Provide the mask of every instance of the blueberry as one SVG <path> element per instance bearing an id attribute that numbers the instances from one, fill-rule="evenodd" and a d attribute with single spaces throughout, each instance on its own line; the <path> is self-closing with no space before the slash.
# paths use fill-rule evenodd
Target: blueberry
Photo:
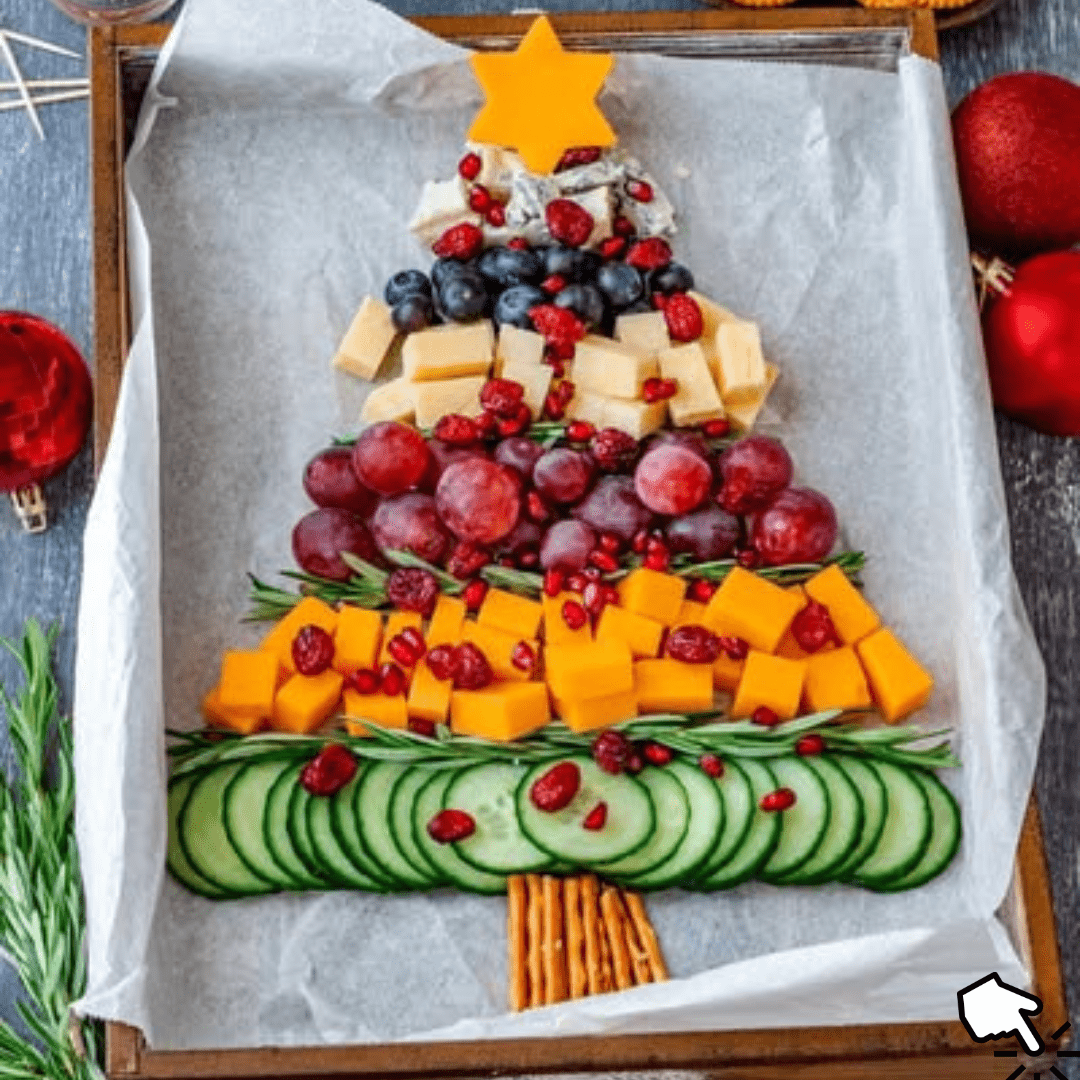
<path id="1" fill-rule="evenodd" d="M 675 262 L 671 262 L 665 266 L 657 268 L 650 272 L 648 282 L 651 291 L 669 295 L 676 292 L 686 292 L 694 288 L 694 279 L 691 272 L 684 266 Z"/>
<path id="2" fill-rule="evenodd" d="M 441 289 L 444 283 L 449 277 L 458 275 L 464 271 L 477 272 L 477 266 L 475 261 L 464 262 L 450 257 L 438 258 L 431 268 L 430 275 L 431 279 L 434 283 L 436 290 Z"/>
<path id="3" fill-rule="evenodd" d="M 499 325 L 506 323 L 525 329 L 533 329 L 528 313 L 531 308 L 548 302 L 548 298 L 541 290 L 529 285 L 517 285 L 505 290 L 499 295 L 494 308 L 494 321 Z"/>
<path id="4" fill-rule="evenodd" d="M 446 278 L 438 293 L 439 305 L 445 317 L 455 322 L 466 322 L 477 318 L 485 312 L 489 298 L 482 278 L 477 271 L 456 273 Z"/>
<path id="5" fill-rule="evenodd" d="M 434 316 L 434 310 L 433 303 L 430 297 L 417 294 L 411 294 L 398 301 L 392 309 L 391 315 L 394 326 L 400 331 L 409 333 L 424 329 L 432 323 Z"/>
<path id="6" fill-rule="evenodd" d="M 517 285 L 538 283 L 544 275 L 543 259 L 535 251 L 513 249 L 501 246 L 488 249 L 479 259 L 479 268 L 483 276 L 500 288 L 506 288 Z"/>
<path id="7" fill-rule="evenodd" d="M 560 307 L 569 309 L 591 329 L 596 327 L 603 321 L 606 307 L 603 296 L 595 286 L 575 283 L 563 288 L 554 298 L 554 304 Z"/>
<path id="8" fill-rule="evenodd" d="M 618 260 L 603 264 L 597 274 L 597 284 L 600 290 L 614 307 L 621 310 L 627 308 L 642 297 L 644 292 L 644 283 L 638 269 Z"/>
<path id="9" fill-rule="evenodd" d="M 385 287 L 384 295 L 387 304 L 394 308 L 401 301 L 407 297 L 417 295 L 430 297 L 432 291 L 430 279 L 422 271 L 411 269 L 398 272 L 389 279 Z"/>
<path id="10" fill-rule="evenodd" d="M 581 282 L 591 280 L 600 264 L 600 258 L 595 252 L 555 245 L 544 250 L 544 271 L 547 276 L 558 275 L 568 282 Z"/>

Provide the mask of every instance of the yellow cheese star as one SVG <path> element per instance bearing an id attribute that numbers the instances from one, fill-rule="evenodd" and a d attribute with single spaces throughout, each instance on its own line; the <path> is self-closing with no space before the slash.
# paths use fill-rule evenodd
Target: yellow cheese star
<path id="1" fill-rule="evenodd" d="M 617 138 L 594 100 L 613 65 L 613 55 L 564 51 L 547 17 L 538 17 L 514 52 L 473 53 L 470 58 L 474 73 L 487 97 L 468 134 L 469 140 L 515 148 L 530 170 L 540 173 L 550 173 L 566 150 L 578 146 L 611 146 Z"/>

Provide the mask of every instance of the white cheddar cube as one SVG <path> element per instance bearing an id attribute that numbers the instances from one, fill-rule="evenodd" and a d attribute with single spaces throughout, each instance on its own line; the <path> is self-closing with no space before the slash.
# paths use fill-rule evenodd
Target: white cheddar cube
<path id="1" fill-rule="evenodd" d="M 619 315 L 615 322 L 615 338 L 621 343 L 636 349 L 644 355 L 653 356 L 669 348 L 671 344 L 665 318 L 661 311 L 653 311 Z"/>
<path id="2" fill-rule="evenodd" d="M 384 421 L 411 422 L 415 413 L 415 384 L 410 383 L 403 376 L 374 387 L 365 400 L 360 413 L 361 421 L 371 423 Z"/>
<path id="3" fill-rule="evenodd" d="M 421 382 L 413 384 L 416 420 L 416 427 L 433 428 L 443 416 L 454 414 L 477 418 L 482 412 L 480 393 L 487 380 L 483 375 L 437 381 Z"/>
<path id="4" fill-rule="evenodd" d="M 487 374 L 493 361 L 494 335 L 490 321 L 482 320 L 474 323 L 441 325 L 412 333 L 405 338 L 402 349 L 402 363 L 405 376 L 415 382 L 440 380 Z"/>
<path id="5" fill-rule="evenodd" d="M 505 323 L 500 327 L 496 348 L 496 369 L 500 372 L 504 364 L 520 364 L 539 365 L 543 362 L 545 343 L 543 336 L 536 332 Z"/>
<path id="6" fill-rule="evenodd" d="M 360 378 L 369 380 L 373 379 L 391 347 L 397 334 L 391 318 L 391 310 L 382 300 L 368 295 L 362 302 L 345 335 L 332 362 L 334 367 Z"/>
<path id="7" fill-rule="evenodd" d="M 459 175 L 449 180 L 425 182 L 419 203 L 407 227 L 424 244 L 430 246 L 450 227 L 465 222 L 480 225 L 482 221 L 481 215 L 470 209 L 468 187 Z"/>
<path id="8" fill-rule="evenodd" d="M 696 341 L 668 349 L 660 353 L 658 359 L 662 378 L 677 380 L 679 391 L 667 402 L 673 425 L 682 427 L 700 424 L 707 420 L 724 417 L 724 407 L 718 392 L 703 349 Z"/>
<path id="9" fill-rule="evenodd" d="M 588 391 L 578 389 L 566 409 L 566 417 L 570 420 L 582 420 L 592 424 L 598 429 L 604 428 L 604 423 L 606 399 L 602 396 Z"/>
<path id="10" fill-rule="evenodd" d="M 553 376 L 553 370 L 549 365 L 524 363 L 515 361 L 505 363 L 500 377 L 521 384 L 524 390 L 524 401 L 528 405 L 534 420 L 540 417 Z"/>
<path id="11" fill-rule="evenodd" d="M 574 358 L 574 383 L 581 389 L 606 396 L 633 399 L 640 397 L 642 385 L 646 379 L 656 377 L 659 369 L 655 357 L 646 356 L 634 348 L 605 337 L 590 334 L 576 344 Z"/>
<path id="12" fill-rule="evenodd" d="M 618 429 L 640 440 L 660 429 L 666 420 L 669 402 L 665 401 L 650 403 L 638 400 L 627 400 L 611 398 L 605 400 L 603 412 L 603 423 L 597 427 L 609 427 Z"/>
<path id="13" fill-rule="evenodd" d="M 721 323 L 716 332 L 715 347 L 717 360 L 716 381 L 722 398 L 727 402 L 738 404 L 751 402 L 765 389 L 766 381 L 765 364 L 761 348 L 759 329 L 755 323 L 743 321 Z"/>
<path id="14" fill-rule="evenodd" d="M 710 298 L 694 290 L 690 290 L 687 295 L 696 301 L 702 313 L 703 328 L 702 339 L 714 340 L 717 330 L 722 323 L 743 321 L 728 309 L 717 303 Z"/>
<path id="15" fill-rule="evenodd" d="M 726 407 L 727 417 L 739 431 L 747 431 L 752 428 L 768 396 L 779 375 L 779 369 L 771 363 L 766 363 L 766 382 L 765 387 L 757 397 L 746 403 L 725 403 Z"/>

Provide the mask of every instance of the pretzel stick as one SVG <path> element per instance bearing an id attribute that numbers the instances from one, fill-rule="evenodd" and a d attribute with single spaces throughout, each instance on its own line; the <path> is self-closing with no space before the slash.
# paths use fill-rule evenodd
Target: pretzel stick
<path id="1" fill-rule="evenodd" d="M 577 877 L 570 877 L 564 880 L 564 906 L 566 929 L 566 948 L 570 999 L 577 999 L 586 995 L 588 988 L 588 977 L 584 954 L 584 930 L 582 922 L 581 897 L 581 880 Z"/>
<path id="2" fill-rule="evenodd" d="M 568 995 L 563 912 L 562 883 L 559 878 L 546 874 L 543 879 L 544 924 L 543 929 L 543 951 L 545 994 L 545 1004 L 553 1004 L 565 1001 Z"/>
<path id="3" fill-rule="evenodd" d="M 527 874 L 526 879 L 528 895 L 527 936 L 528 949 L 527 962 L 529 988 L 528 1003 L 531 1007 L 544 1005 L 543 967 L 542 958 L 543 907 L 542 885 L 540 876 L 536 874 Z"/>
<path id="4" fill-rule="evenodd" d="M 624 930 L 634 978 L 636 984 L 640 985 L 652 982 L 651 971 L 648 953 L 641 941 L 636 925 L 627 912 L 626 900 L 627 894 L 620 888 L 618 898 L 619 916 Z"/>
<path id="5" fill-rule="evenodd" d="M 656 982 L 667 981 L 669 977 L 655 931 L 649 919 L 640 895 L 632 892 L 625 892 L 624 895 L 630 918 L 637 933 L 638 938 L 647 956 L 652 978 Z"/>
<path id="6" fill-rule="evenodd" d="M 619 991 L 633 986 L 633 979 L 624 928 L 624 920 L 620 911 L 622 906 L 616 889 L 608 887 L 601 893 L 600 904 L 603 921 L 611 952 L 615 986 Z"/>
<path id="7" fill-rule="evenodd" d="M 598 935 L 600 947 L 600 963 L 599 988 L 597 992 L 602 994 L 612 992 L 615 988 L 611 950 L 608 937 L 601 918 L 598 927 Z"/>
<path id="8" fill-rule="evenodd" d="M 507 878 L 507 906 L 509 961 L 509 1003 L 512 1011 L 520 1011 L 528 1006 L 527 949 L 527 938 L 526 923 L 527 901 L 525 877 L 518 875 L 513 875 Z"/>
<path id="9" fill-rule="evenodd" d="M 597 880 L 594 875 L 585 875 L 581 880 L 581 902 L 583 921 L 586 969 L 587 973 L 587 993 L 591 995 L 608 992 L 611 984 L 605 984 L 601 942 L 604 938 L 598 923 Z"/>

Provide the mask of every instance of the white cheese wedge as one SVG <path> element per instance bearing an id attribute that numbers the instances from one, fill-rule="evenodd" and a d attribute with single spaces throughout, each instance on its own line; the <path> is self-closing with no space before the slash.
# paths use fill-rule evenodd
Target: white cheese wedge
<path id="1" fill-rule="evenodd" d="M 494 331 L 490 321 L 482 320 L 473 323 L 441 325 L 412 333 L 405 338 L 402 348 L 402 363 L 405 376 L 412 381 L 418 382 L 487 374 L 493 361 Z"/>
<path id="2" fill-rule="evenodd" d="M 483 375 L 434 381 L 414 383 L 413 388 L 415 407 L 415 423 L 418 428 L 433 428 L 443 416 L 453 414 L 474 417 L 481 415 L 480 393 L 487 380 Z"/>
<path id="3" fill-rule="evenodd" d="M 638 400 L 628 400 L 609 398 L 604 402 L 602 427 L 611 427 L 622 431 L 639 440 L 657 431 L 664 425 L 667 415 L 669 402 L 665 401 L 650 403 Z"/>
<path id="4" fill-rule="evenodd" d="M 739 431 L 749 431 L 754 425 L 771 389 L 779 376 L 779 369 L 771 363 L 766 363 L 766 386 L 760 394 L 749 402 L 741 403 L 725 403 L 727 417 Z"/>
<path id="5" fill-rule="evenodd" d="M 419 203 L 407 227 L 424 245 L 431 245 L 451 226 L 465 222 L 470 222 L 477 225 L 481 224 L 481 215 L 471 210 L 468 201 L 469 196 L 468 187 L 459 175 L 448 181 L 425 181 Z"/>
<path id="6" fill-rule="evenodd" d="M 500 328 L 496 348 L 496 362 L 497 372 L 504 364 L 527 364 L 535 366 L 542 364 L 545 344 L 543 336 L 536 332 L 504 323 Z"/>
<path id="7" fill-rule="evenodd" d="M 619 315 L 615 322 L 615 338 L 621 343 L 637 350 L 645 356 L 654 356 L 670 347 L 671 343 L 665 318 L 661 311 L 653 311 Z"/>
<path id="8" fill-rule="evenodd" d="M 382 300 L 368 295 L 361 304 L 337 350 L 332 362 L 333 366 L 359 378 L 372 381 L 389 351 L 397 334 L 391 318 L 391 310 Z"/>
<path id="9" fill-rule="evenodd" d="M 710 419 L 723 417 L 725 410 L 718 392 L 703 349 L 697 341 L 670 348 L 660 353 L 658 359 L 662 379 L 676 379 L 679 391 L 667 401 L 669 412 L 674 426 L 694 426 Z"/>
<path id="10" fill-rule="evenodd" d="M 753 401 L 766 387 L 765 361 L 762 353 L 759 330 L 755 323 L 742 320 L 722 323 L 717 330 L 715 340 L 717 363 L 715 374 L 721 397 L 727 402 L 738 404 Z"/>
<path id="11" fill-rule="evenodd" d="M 524 401 L 529 407 L 534 420 L 541 415 L 553 376 L 553 370 L 549 365 L 525 363 L 514 361 L 505 363 L 502 369 L 501 378 L 520 383 L 524 389 Z"/>
<path id="12" fill-rule="evenodd" d="M 639 398 L 644 380 L 657 376 L 659 368 L 655 357 L 646 356 L 632 347 L 598 335 L 588 335 L 576 344 L 574 358 L 574 384 L 581 389 L 606 396 L 632 399 Z"/>
<path id="13" fill-rule="evenodd" d="M 360 413 L 360 421 L 370 423 L 385 421 L 394 421 L 404 423 L 412 422 L 415 412 L 415 384 L 409 382 L 403 376 L 380 385 L 373 387 L 365 400 Z"/>

